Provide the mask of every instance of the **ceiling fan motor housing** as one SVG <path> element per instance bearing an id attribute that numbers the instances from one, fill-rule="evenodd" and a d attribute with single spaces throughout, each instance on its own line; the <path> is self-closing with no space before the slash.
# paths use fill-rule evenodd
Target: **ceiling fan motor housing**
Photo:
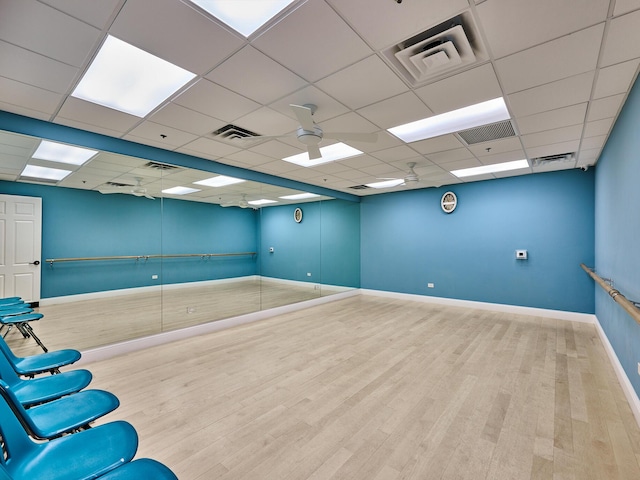
<path id="1" fill-rule="evenodd" d="M 300 142 L 308 146 L 311 145 L 311 146 L 318 145 L 322 139 L 323 135 L 323 131 L 319 127 L 315 126 L 313 130 L 314 131 L 306 130 L 301 127 L 297 128 L 297 137 Z"/>

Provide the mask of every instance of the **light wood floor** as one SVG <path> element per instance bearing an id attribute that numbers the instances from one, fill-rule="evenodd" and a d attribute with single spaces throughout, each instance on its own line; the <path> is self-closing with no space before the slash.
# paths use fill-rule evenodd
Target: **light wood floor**
<path id="1" fill-rule="evenodd" d="M 251 324 L 134 353 L 88 365 L 94 376 L 92 387 L 113 391 L 121 401 L 121 407 L 104 420 L 126 419 L 136 427 L 140 437 L 139 456 L 154 457 L 170 466 L 181 480 L 246 479 L 276 480 L 307 479 L 391 480 L 398 479 L 575 479 L 640 479 L 640 433 L 593 325 L 363 296 L 357 296 Z"/>

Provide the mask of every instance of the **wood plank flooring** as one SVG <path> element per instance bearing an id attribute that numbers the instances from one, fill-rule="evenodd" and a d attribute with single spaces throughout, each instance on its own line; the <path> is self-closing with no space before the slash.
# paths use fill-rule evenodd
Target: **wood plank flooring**
<path id="1" fill-rule="evenodd" d="M 95 377 L 91 387 L 112 391 L 121 401 L 121 407 L 104 420 L 125 419 L 134 425 L 140 436 L 139 456 L 153 457 L 169 465 L 181 480 L 308 479 L 390 480 L 405 479 L 501 479 L 606 480 L 640 478 L 640 433 L 593 325 L 396 300 L 361 295 L 219 332 L 168 344 L 89 365 Z"/>

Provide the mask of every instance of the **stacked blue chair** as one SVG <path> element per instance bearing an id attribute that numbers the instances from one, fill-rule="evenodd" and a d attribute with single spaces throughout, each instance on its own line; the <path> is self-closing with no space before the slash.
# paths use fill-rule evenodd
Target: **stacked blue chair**
<path id="1" fill-rule="evenodd" d="M 5 338 L 14 326 L 26 338 L 31 337 L 42 348 L 44 352 L 48 351 L 46 347 L 35 333 L 29 322 L 40 320 L 44 315 L 40 313 L 34 313 L 30 306 L 18 297 L 9 297 L 11 298 L 0 299 L 0 333 L 6 326 L 7 329 L 3 336 Z"/>
<path id="2" fill-rule="evenodd" d="M 120 401 L 112 394 L 102 390 L 83 390 L 91 382 L 92 376 L 88 370 L 74 370 L 60 373 L 60 368 L 75 363 L 82 356 L 78 350 L 66 349 L 49 352 L 37 341 L 46 353 L 24 357 L 16 356 L 4 339 L 0 336 L 0 449 L 0 480 L 74 480 L 93 479 L 116 480 L 178 480 L 175 474 L 160 462 L 149 458 L 133 459 L 137 450 L 138 438 L 135 429 L 128 422 L 118 421 L 92 427 L 93 422 L 118 408 Z M 0 300 L 0 328 L 12 325 L 5 320 L 12 315 L 2 315 L 11 310 L 16 318 L 32 314 L 17 296 Z M 32 327 L 16 321 L 12 324 L 24 335 Z M 44 377 L 36 375 L 52 373 Z"/>

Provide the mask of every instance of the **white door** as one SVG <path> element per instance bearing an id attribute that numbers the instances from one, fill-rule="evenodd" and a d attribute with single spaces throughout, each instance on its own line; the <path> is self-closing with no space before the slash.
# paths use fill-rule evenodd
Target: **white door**
<path id="1" fill-rule="evenodd" d="M 35 197 L 4 195 L 0 194 L 0 297 L 20 296 L 27 302 L 36 302 L 40 301 L 42 199 Z"/>

